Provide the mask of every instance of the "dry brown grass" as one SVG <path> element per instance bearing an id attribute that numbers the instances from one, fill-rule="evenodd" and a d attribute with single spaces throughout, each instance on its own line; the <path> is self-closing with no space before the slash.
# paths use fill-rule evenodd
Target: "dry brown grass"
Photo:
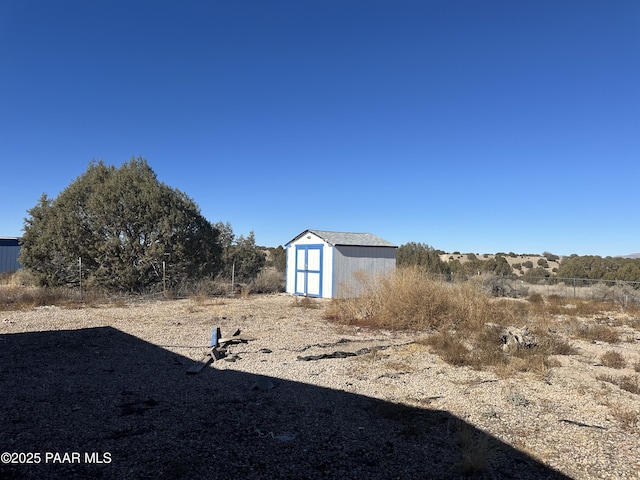
<path id="1" fill-rule="evenodd" d="M 640 414 L 633 410 L 620 404 L 609 404 L 609 411 L 614 418 L 622 427 L 626 431 L 633 433 L 637 430 L 640 425 Z"/>
<path id="2" fill-rule="evenodd" d="M 539 293 L 534 293 L 529 296 L 528 301 L 532 303 L 532 304 L 536 304 L 540 305 L 544 304 L 544 300 L 541 294 Z"/>
<path id="3" fill-rule="evenodd" d="M 546 297 L 546 302 L 540 294 L 534 293 L 528 299 L 531 304 L 535 307 L 535 311 L 539 313 L 544 312 L 551 315 L 565 315 L 587 317 L 601 316 L 610 313 L 626 312 L 628 316 L 639 307 L 633 305 L 625 307 L 612 301 L 608 301 L 579 298 L 572 298 L 564 297 L 553 294 Z"/>
<path id="4" fill-rule="evenodd" d="M 294 304 L 293 302 L 292 307 L 312 309 L 316 309 L 320 307 L 318 301 L 310 297 L 295 297 Z"/>
<path id="5" fill-rule="evenodd" d="M 373 278 L 362 275 L 359 279 L 364 288 L 364 293 L 357 298 L 337 299 L 332 302 L 327 311 L 327 316 L 343 323 L 398 330 L 433 331 L 438 330 L 445 326 L 475 326 L 476 329 L 488 322 L 495 321 L 496 317 L 508 313 L 501 309 L 495 307 L 482 292 L 479 286 L 470 282 L 459 284 L 447 283 L 433 278 L 428 274 L 417 268 L 402 268 L 387 276 Z"/>
<path id="6" fill-rule="evenodd" d="M 570 305 L 574 305 L 573 312 L 580 316 L 587 316 L 600 315 L 607 312 L 618 310 L 618 307 L 612 302 L 594 300 L 580 299 L 572 299 L 567 303 Z"/>
<path id="7" fill-rule="evenodd" d="M 596 377 L 598 380 L 610 383 L 617 386 L 621 389 L 629 392 L 635 394 L 640 394 L 640 375 L 635 375 L 615 376 L 607 374 L 601 374 Z"/>
<path id="8" fill-rule="evenodd" d="M 618 369 L 625 368 L 627 364 L 625 359 L 621 353 L 612 350 L 610 350 L 601 355 L 600 360 L 603 365 L 607 367 Z"/>
<path id="9" fill-rule="evenodd" d="M 494 454 L 486 437 L 478 435 L 466 422 L 460 421 L 455 421 L 453 427 L 456 437 L 456 442 L 460 450 L 461 456 L 461 460 L 457 468 L 460 474 L 466 476 L 479 475 L 486 470 Z"/>
<path id="10" fill-rule="evenodd" d="M 455 366 L 460 366 L 471 365 L 473 361 L 472 354 L 472 350 L 460 342 L 456 336 L 449 332 L 444 332 L 440 333 L 436 333 L 427 337 L 420 341 L 420 343 L 431 346 L 445 362 Z"/>
<path id="11" fill-rule="evenodd" d="M 207 304 L 209 299 L 207 295 L 200 293 L 188 297 L 194 303 L 199 306 L 203 306 Z"/>
<path id="12" fill-rule="evenodd" d="M 56 305 L 68 308 L 73 308 L 85 304 L 99 301 L 102 297 L 96 294 L 87 294 L 81 295 L 79 291 L 61 288 L 23 287 L 25 286 L 0 286 L 0 310 L 27 310 L 41 306 Z"/>
<path id="13" fill-rule="evenodd" d="M 284 292 L 285 288 L 285 274 L 273 268 L 267 268 L 259 272 L 255 279 L 251 280 L 251 291 L 254 293 L 275 293 Z"/>
<path id="14" fill-rule="evenodd" d="M 188 297 L 193 303 L 199 306 L 217 306 L 225 305 L 229 302 L 227 299 L 220 297 L 212 297 L 208 295 L 204 294 L 197 294 Z"/>
<path id="15" fill-rule="evenodd" d="M 591 341 L 600 341 L 615 344 L 620 342 L 620 332 L 614 328 L 607 325 L 584 323 L 579 323 L 572 332 L 575 337 Z"/>
<path id="16" fill-rule="evenodd" d="M 629 392 L 635 394 L 640 394 L 640 375 L 628 375 L 620 377 L 619 381 L 619 385 L 621 389 Z"/>
<path id="17" fill-rule="evenodd" d="M 448 283 L 431 277 L 418 269 L 405 268 L 385 277 L 373 279 L 367 278 L 361 279 L 365 289 L 364 295 L 356 298 L 333 300 L 327 311 L 327 316 L 339 322 L 386 329 L 419 331 L 429 333 L 419 343 L 427 345 L 446 362 L 452 365 L 494 369 L 498 375 L 506 376 L 516 372 L 529 372 L 543 376 L 549 372 L 549 355 L 570 355 L 576 353 L 575 349 L 565 340 L 550 333 L 552 318 L 539 308 L 543 303 L 536 297 L 528 302 L 511 299 L 495 299 L 489 296 L 475 283 Z M 501 333 L 505 327 L 530 324 L 536 339 L 535 345 L 530 348 L 520 348 L 515 351 L 507 352 L 502 349 Z"/>

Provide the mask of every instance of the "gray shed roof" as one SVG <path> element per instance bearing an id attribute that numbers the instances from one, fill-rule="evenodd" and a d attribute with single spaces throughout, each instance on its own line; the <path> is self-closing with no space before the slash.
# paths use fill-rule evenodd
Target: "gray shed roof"
<path id="1" fill-rule="evenodd" d="M 370 233 L 361 233 L 339 232 L 320 230 L 315 230 L 309 229 L 298 235 L 288 243 L 288 244 L 293 242 L 304 235 L 308 232 L 312 233 L 321 238 L 328 243 L 337 246 L 341 245 L 358 246 L 377 246 L 398 248 L 396 245 L 377 236 Z"/>
<path id="2" fill-rule="evenodd" d="M 18 237 L 10 237 L 0 236 L 0 245 L 7 246 L 17 246 L 20 244 L 20 240 L 22 240 Z"/>

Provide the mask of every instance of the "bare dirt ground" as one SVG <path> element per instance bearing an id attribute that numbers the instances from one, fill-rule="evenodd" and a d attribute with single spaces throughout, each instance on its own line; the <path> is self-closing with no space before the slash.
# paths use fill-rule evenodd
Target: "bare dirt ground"
<path id="1" fill-rule="evenodd" d="M 632 365 L 640 361 L 640 332 L 619 324 L 624 340 L 615 345 L 572 340 L 580 354 L 558 357 L 545 376 L 518 375 L 503 379 L 491 372 L 449 366 L 416 340 L 417 335 L 360 329 L 335 324 L 323 317 L 327 301 L 314 301 L 309 308 L 292 296 L 274 295 L 232 299 L 194 299 L 144 302 L 74 309 L 42 307 L 27 311 L 0 311 L 0 478 L 186 478 L 195 479 L 276 478 L 311 479 L 340 478 L 399 479 L 428 478 L 640 478 L 640 396 L 599 378 L 605 376 L 639 378 Z M 218 360 L 194 376 L 185 372 L 207 352 L 212 330 L 218 326 L 226 337 L 239 328 L 250 341 L 230 346 L 225 359 Z M 601 355 L 612 350 L 621 354 L 628 366 L 621 369 L 602 366 Z"/>

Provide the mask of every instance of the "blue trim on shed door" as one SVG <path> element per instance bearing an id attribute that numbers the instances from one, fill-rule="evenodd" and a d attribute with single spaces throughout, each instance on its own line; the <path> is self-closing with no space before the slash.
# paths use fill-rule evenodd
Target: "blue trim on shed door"
<path id="1" fill-rule="evenodd" d="M 310 244 L 308 245 L 296 245 L 295 255 L 294 294 L 315 297 L 322 297 L 322 280 L 323 274 L 322 270 L 323 260 L 323 244 Z M 310 250 L 317 250 L 319 254 L 318 268 L 309 268 L 309 254 Z M 310 290 L 309 279 L 315 280 L 316 274 L 318 283 L 317 292 Z M 301 258 L 300 254 L 304 256 Z"/>

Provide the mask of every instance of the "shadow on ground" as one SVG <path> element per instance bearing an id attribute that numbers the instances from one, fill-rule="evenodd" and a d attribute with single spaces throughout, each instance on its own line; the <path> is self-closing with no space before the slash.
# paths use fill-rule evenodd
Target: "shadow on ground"
<path id="1" fill-rule="evenodd" d="M 568 478 L 446 412 L 398 405 L 359 395 L 283 380 L 266 378 L 235 371 L 207 368 L 197 375 L 186 375 L 192 361 L 110 327 L 88 329 L 0 335 L 0 452 L 23 453 L 8 460 L 34 462 L 39 453 L 39 464 L 0 463 L 0 478 L 245 479 L 300 479 L 359 478 L 374 479 L 457 478 L 469 475 L 476 478 Z"/>

